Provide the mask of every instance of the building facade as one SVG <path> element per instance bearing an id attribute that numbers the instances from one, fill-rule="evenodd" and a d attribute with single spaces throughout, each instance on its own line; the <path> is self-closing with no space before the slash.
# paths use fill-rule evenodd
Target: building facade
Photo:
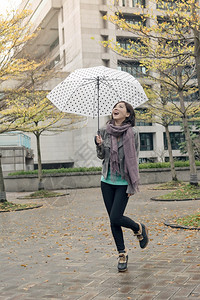
<path id="1" fill-rule="evenodd" d="M 48 82 L 44 88 L 51 89 L 70 73 L 79 68 L 84 68 L 102 65 L 107 67 L 116 68 L 126 71 L 137 77 L 140 82 L 143 83 L 142 73 L 146 73 L 144 69 L 140 67 L 138 63 L 119 56 L 109 49 L 102 47 L 100 41 L 113 39 L 113 41 L 117 41 L 125 47 L 127 39 L 134 38 L 132 34 L 119 29 L 111 23 L 104 20 L 103 16 L 107 14 L 113 7 L 110 0 L 24 0 L 21 4 L 21 9 L 30 7 L 32 11 L 30 21 L 33 25 L 34 30 L 40 28 L 38 36 L 28 47 L 32 54 L 36 57 L 48 57 L 50 60 L 50 67 L 60 68 L 60 77 L 54 78 Z M 89 119 L 86 127 L 72 131 L 67 131 L 60 134 L 49 136 L 42 136 L 41 144 L 42 160 L 44 164 L 54 164 L 63 165 L 69 162 L 74 163 L 74 166 L 97 166 L 102 163 L 96 158 L 94 142 L 93 141 L 97 126 L 97 120 Z M 137 121 L 137 125 L 140 133 L 140 140 L 141 144 L 140 153 L 140 162 L 159 161 L 168 161 L 168 152 L 166 148 L 164 129 L 161 125 L 141 122 Z M 145 7 L 149 6 L 159 15 L 156 9 L 156 5 L 152 2 L 148 0 L 119 0 L 118 5 L 126 18 L 128 22 L 138 22 L 142 13 L 141 6 Z M 182 138 L 181 129 L 179 125 L 173 125 L 170 129 L 172 140 L 173 156 L 179 160 L 183 156 L 178 149 L 178 144 Z M 31 146 L 34 150 L 34 157 L 36 163 L 37 161 L 36 142 L 31 134 Z M 100 124 L 101 126 L 106 122 L 107 118 L 100 118 Z M 148 25 L 151 26 L 150 20 Z"/>

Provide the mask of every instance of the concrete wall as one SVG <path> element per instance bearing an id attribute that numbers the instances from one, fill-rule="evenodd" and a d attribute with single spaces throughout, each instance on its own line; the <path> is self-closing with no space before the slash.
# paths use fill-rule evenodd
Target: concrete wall
<path id="1" fill-rule="evenodd" d="M 98 159 L 96 155 L 96 148 L 94 142 L 94 137 L 97 131 L 97 119 L 88 118 L 88 124 L 82 128 L 69 131 L 65 131 L 61 133 L 52 135 L 42 135 L 41 142 L 41 147 L 42 163 L 61 162 L 65 162 L 74 161 L 74 167 L 84 167 L 101 166 L 101 160 Z M 37 150 L 36 139 L 34 135 L 26 133 L 31 139 L 31 147 L 34 152 L 34 163 L 37 163 Z M 100 128 L 106 123 L 107 119 L 106 117 L 100 117 Z"/>
<path id="2" fill-rule="evenodd" d="M 101 172 L 89 172 L 87 173 L 77 173 L 63 174 L 45 175 L 43 180 L 45 189 L 53 190 L 81 188 L 100 187 L 100 182 Z M 12 192 L 33 191 L 37 190 L 38 186 L 38 178 L 34 175 L 28 175 L 24 176 L 20 175 L 22 176 L 5 177 L 5 187 L 7 192 Z M 140 178 L 141 184 L 155 184 L 160 183 L 167 182 L 171 181 L 171 174 L 170 169 L 150 169 L 146 170 L 140 170 Z M 190 178 L 189 168 L 177 168 L 177 175 L 179 180 L 187 182 Z M 198 176 L 200 179 L 200 167 L 198 167 Z"/>
<path id="3" fill-rule="evenodd" d="M 1 159 L 3 174 L 6 175 L 12 172 L 19 171 L 26 171 L 33 170 L 34 168 L 33 153 L 32 149 L 29 149 L 22 146 L 18 146 L 13 147 L 9 146 L 10 147 L 0 147 L 0 152 L 2 156 Z"/>

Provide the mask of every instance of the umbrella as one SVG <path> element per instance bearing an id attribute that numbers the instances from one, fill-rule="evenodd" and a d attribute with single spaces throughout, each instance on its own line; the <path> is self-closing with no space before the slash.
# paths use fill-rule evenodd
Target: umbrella
<path id="1" fill-rule="evenodd" d="M 65 112 L 94 117 L 98 117 L 98 133 L 99 131 L 99 116 L 105 116 L 110 115 L 114 104 L 123 100 L 131 104 L 135 108 L 147 101 L 149 101 L 141 85 L 133 76 L 126 72 L 102 66 L 78 69 L 73 72 L 63 81 L 54 88 L 47 96 L 47 97 L 60 111 Z"/>

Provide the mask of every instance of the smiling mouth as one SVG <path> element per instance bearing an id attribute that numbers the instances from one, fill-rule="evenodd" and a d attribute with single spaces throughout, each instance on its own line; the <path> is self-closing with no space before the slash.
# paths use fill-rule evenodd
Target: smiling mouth
<path id="1" fill-rule="evenodd" d="M 115 116 L 119 115 L 119 112 L 114 112 L 113 115 L 117 115 Z"/>

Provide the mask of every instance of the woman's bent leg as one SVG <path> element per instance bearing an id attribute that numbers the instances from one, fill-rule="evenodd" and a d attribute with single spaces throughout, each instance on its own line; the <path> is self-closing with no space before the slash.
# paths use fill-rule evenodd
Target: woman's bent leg
<path id="1" fill-rule="evenodd" d="M 139 230 L 139 225 L 129 218 L 123 215 L 129 198 L 126 192 L 127 186 L 116 185 L 112 185 L 102 182 L 101 183 L 102 194 L 103 196 L 105 205 L 110 218 L 111 226 L 112 233 L 117 247 L 118 252 L 123 252 L 125 249 L 123 234 L 121 226 L 122 227 L 131 228 L 134 232 Z"/>
<path id="2" fill-rule="evenodd" d="M 128 202 L 128 196 L 126 192 L 128 186 L 120 185 L 116 186 L 115 187 L 115 194 L 114 201 L 112 207 L 112 209 L 110 215 L 111 226 L 113 235 L 117 246 L 120 251 L 125 249 L 122 228 L 120 227 L 124 227 L 132 229 L 134 231 L 138 231 L 139 227 L 138 224 L 131 219 L 123 215 Z"/>
<path id="3" fill-rule="evenodd" d="M 109 217 L 111 217 L 112 210 L 115 198 L 116 190 L 116 186 L 102 182 L 101 183 L 101 188 L 104 201 Z M 124 252 L 125 248 L 123 234 L 121 227 L 122 226 L 116 226 L 118 227 L 113 229 L 113 225 L 110 218 L 111 225 L 111 229 L 113 236 L 118 252 Z"/>

